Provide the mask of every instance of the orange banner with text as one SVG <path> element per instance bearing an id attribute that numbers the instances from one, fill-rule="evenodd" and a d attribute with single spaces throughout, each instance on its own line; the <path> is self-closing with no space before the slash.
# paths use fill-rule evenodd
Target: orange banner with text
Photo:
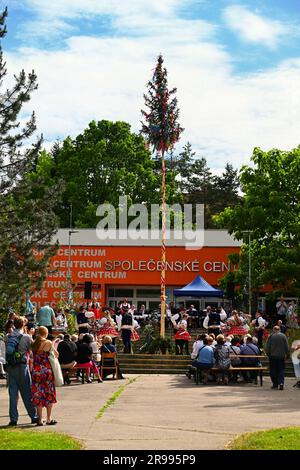
<path id="1" fill-rule="evenodd" d="M 39 307 L 49 302 L 54 306 L 62 299 L 67 299 L 67 282 L 68 262 L 70 256 L 70 274 L 77 302 L 84 301 L 84 283 L 88 281 L 93 284 L 93 299 L 97 299 L 103 306 L 106 301 L 106 287 L 110 285 L 119 286 L 160 286 L 161 254 L 161 247 L 145 247 L 139 246 L 125 247 L 73 246 L 69 250 L 69 246 L 61 246 L 51 262 L 50 272 L 41 291 L 33 293 L 31 300 Z M 228 255 L 235 252 L 240 252 L 238 247 L 207 247 L 197 250 L 187 250 L 183 247 L 168 247 L 166 260 L 166 283 L 170 286 L 182 287 L 191 282 L 198 273 L 211 285 L 217 286 L 221 277 L 231 268 L 228 261 Z"/>

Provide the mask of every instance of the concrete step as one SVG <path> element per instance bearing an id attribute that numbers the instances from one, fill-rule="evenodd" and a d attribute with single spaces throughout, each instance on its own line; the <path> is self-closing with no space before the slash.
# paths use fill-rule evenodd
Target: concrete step
<path id="1" fill-rule="evenodd" d="M 178 361 L 184 361 L 191 360 L 190 356 L 188 355 L 172 355 L 152 354 L 154 355 L 148 354 L 128 354 L 120 353 L 119 352 L 118 357 L 120 360 L 124 358 L 125 359 L 129 361 L 132 360 L 144 360 L 142 359 L 151 360 L 158 360 L 156 359 L 165 360 L 169 360 L 171 361 L 175 359 Z"/>
<path id="2" fill-rule="evenodd" d="M 177 370 L 175 369 L 182 370 L 186 370 L 188 366 L 188 364 L 174 365 L 174 366 L 166 364 L 127 364 L 119 363 L 121 368 L 131 368 L 136 370 L 143 371 L 146 369 L 150 369 L 169 370 Z"/>
<path id="3" fill-rule="evenodd" d="M 128 373 L 147 374 L 184 374 L 191 362 L 190 356 L 163 355 L 135 354 L 118 354 L 120 365 L 123 371 Z M 294 377 L 294 371 L 292 363 L 289 359 L 286 363 L 285 376 L 288 377 Z M 262 360 L 262 364 L 264 367 L 268 367 L 268 358 Z M 264 375 L 268 375 L 267 371 Z"/>
<path id="4" fill-rule="evenodd" d="M 156 375 L 165 374 L 177 374 L 184 375 L 186 370 L 187 369 L 143 369 L 143 371 L 133 368 L 124 368 L 122 365 L 122 373 L 126 374 L 158 374 Z"/>

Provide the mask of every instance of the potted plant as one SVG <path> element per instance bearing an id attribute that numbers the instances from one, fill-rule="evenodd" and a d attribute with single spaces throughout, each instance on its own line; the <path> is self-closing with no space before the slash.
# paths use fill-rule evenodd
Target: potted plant
<path id="1" fill-rule="evenodd" d="M 172 353 L 174 349 L 174 343 L 171 337 L 166 337 L 164 338 L 159 335 L 156 335 L 151 342 L 148 347 L 148 353 L 151 354 L 155 354 L 160 353 L 164 355 L 168 353 Z"/>

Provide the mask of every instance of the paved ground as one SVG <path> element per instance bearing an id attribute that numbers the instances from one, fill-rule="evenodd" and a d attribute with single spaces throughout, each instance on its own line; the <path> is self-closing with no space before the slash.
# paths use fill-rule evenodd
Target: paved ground
<path id="1" fill-rule="evenodd" d="M 246 385 L 218 386 L 214 384 L 206 386 L 201 385 L 197 386 L 184 376 L 172 375 L 145 375 L 135 376 L 131 375 L 127 378 L 138 378 L 132 383 L 128 384 L 128 380 L 118 381 L 109 380 L 101 384 L 96 383 L 83 385 L 75 384 L 57 389 L 58 403 L 54 409 L 53 417 L 59 421 L 58 426 L 38 428 L 28 424 L 29 420 L 21 403 L 19 423 L 21 427 L 42 432 L 49 429 L 70 434 L 85 441 L 86 449 L 107 450 L 150 450 L 223 449 L 226 443 L 237 433 L 290 425 L 300 425 L 300 409 L 299 404 L 300 390 L 292 387 L 296 379 L 287 379 L 285 391 L 270 390 L 270 379 L 264 379 L 264 386 Z M 8 402 L 7 391 L 2 381 L 0 381 L 0 427 L 8 424 Z M 105 412 L 101 419 L 96 420 L 96 414 L 119 387 L 126 384 L 126 388 L 111 407 Z"/>

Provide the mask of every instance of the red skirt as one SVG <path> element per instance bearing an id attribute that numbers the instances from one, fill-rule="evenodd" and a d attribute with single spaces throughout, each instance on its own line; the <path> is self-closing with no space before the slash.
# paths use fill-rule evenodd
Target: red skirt
<path id="1" fill-rule="evenodd" d="M 175 337 L 174 335 L 175 340 L 179 340 L 180 339 L 189 341 L 192 340 L 192 339 L 188 331 L 180 330 L 175 334 Z"/>
<path id="2" fill-rule="evenodd" d="M 232 335 L 239 336 L 243 336 L 247 334 L 249 332 L 246 329 L 240 326 L 233 326 L 227 333 L 226 331 L 226 336 Z"/>
<path id="3" fill-rule="evenodd" d="M 131 333 L 130 341 L 133 342 L 139 341 L 140 338 L 137 332 L 135 332 L 137 331 L 133 329 Z"/>
<path id="4" fill-rule="evenodd" d="M 108 335 L 112 337 L 118 337 L 119 335 L 118 331 L 114 327 L 105 324 L 97 333 L 97 336 L 101 338 L 102 337 Z"/>

